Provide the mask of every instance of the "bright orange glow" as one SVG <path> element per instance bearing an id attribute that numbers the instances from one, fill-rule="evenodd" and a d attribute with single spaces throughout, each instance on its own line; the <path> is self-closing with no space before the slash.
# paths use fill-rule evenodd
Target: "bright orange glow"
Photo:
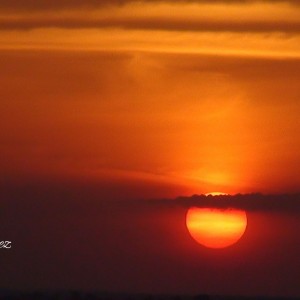
<path id="1" fill-rule="evenodd" d="M 233 209 L 228 209 L 224 210 L 220 209 L 203 208 L 193 207 L 188 210 L 186 218 L 186 225 L 191 236 L 199 243 L 204 246 L 211 248 L 224 248 L 234 244 L 242 237 L 246 229 L 247 223 L 247 217 L 245 211 Z"/>
<path id="2" fill-rule="evenodd" d="M 229 195 L 227 193 L 219 192 L 211 192 L 209 193 L 204 194 L 207 196 L 209 195 L 216 196 L 225 195 Z"/>

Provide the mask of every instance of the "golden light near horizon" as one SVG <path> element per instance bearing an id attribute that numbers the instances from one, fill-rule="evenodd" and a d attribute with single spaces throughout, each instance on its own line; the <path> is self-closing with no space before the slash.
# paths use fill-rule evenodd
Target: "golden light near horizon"
<path id="1" fill-rule="evenodd" d="M 186 225 L 189 232 L 195 241 L 204 246 L 210 248 L 225 248 L 238 242 L 245 232 L 247 225 L 247 219 L 246 212 L 242 210 L 232 209 L 201 208 L 197 207 L 191 207 L 188 211 L 186 217 Z"/>
<path id="2" fill-rule="evenodd" d="M 211 193 L 207 193 L 204 195 L 209 196 L 209 195 L 213 196 L 228 195 L 227 193 L 219 192 L 209 192 Z"/>

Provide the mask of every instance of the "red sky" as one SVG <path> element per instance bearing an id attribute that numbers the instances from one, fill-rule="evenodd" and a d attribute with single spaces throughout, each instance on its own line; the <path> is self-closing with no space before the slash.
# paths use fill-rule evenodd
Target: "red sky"
<path id="1" fill-rule="evenodd" d="M 299 277 L 299 246 L 297 214 L 265 211 L 262 204 L 261 211 L 249 212 L 249 230 L 239 244 L 224 252 L 209 252 L 190 240 L 183 223 L 186 212 L 184 208 L 137 208 L 130 205 L 132 199 L 165 198 L 219 191 L 233 194 L 257 192 L 275 194 L 300 192 L 299 82 L 300 78 L 300 7 L 298 1 L 99 1 L 43 1 L 13 1 L 0 3 L 0 129 L 1 199 L 2 203 L 1 236 L 16 243 L 13 250 L 0 257 L 7 265 L 2 287 L 76 287 L 115 290 L 143 291 L 168 292 L 211 292 L 230 294 L 277 294 L 300 295 L 297 281 Z M 24 275 L 29 266 L 35 271 L 31 276 Z M 116 206 L 115 200 L 124 201 Z"/>

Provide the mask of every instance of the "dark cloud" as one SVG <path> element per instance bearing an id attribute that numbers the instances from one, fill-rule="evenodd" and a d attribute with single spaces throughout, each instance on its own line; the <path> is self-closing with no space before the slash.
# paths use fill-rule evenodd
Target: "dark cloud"
<path id="1" fill-rule="evenodd" d="M 80 214 L 85 212 L 90 213 L 89 209 L 92 207 L 102 210 L 107 209 L 126 210 L 147 210 L 168 209 L 196 207 L 204 207 L 226 209 L 243 209 L 248 211 L 290 213 L 300 213 L 300 193 L 270 194 L 257 193 L 239 194 L 230 195 L 230 194 L 213 196 L 211 195 L 197 194 L 190 196 L 180 196 L 176 198 L 166 197 L 161 199 L 158 195 L 166 194 L 175 186 L 157 185 L 144 182 L 109 180 L 95 181 L 87 182 L 79 178 L 75 179 L 68 179 L 61 177 L 56 179 L 52 178 L 47 179 L 43 177 L 39 179 L 33 176 L 28 176 L 28 179 L 21 178 L 12 180 L 10 179 L 0 185 L 0 196 L 2 200 L 2 214 L 4 206 L 11 206 L 11 209 L 16 209 L 25 208 L 28 212 L 42 209 L 45 214 L 51 213 L 48 208 L 55 204 L 51 209 L 55 209 L 59 206 L 62 214 L 64 214 L 64 208 L 73 207 L 73 212 L 77 210 Z M 150 191 L 155 189 L 157 193 Z M 15 203 L 19 203 L 16 208 Z"/>
<path id="2" fill-rule="evenodd" d="M 236 32 L 275 32 L 300 33 L 300 23 L 295 21 L 267 22 L 263 21 L 249 22 L 250 21 L 241 22 L 221 21 L 183 20 L 156 17 L 154 18 L 142 18 L 138 17 L 130 18 L 124 18 L 120 17 L 116 18 L 99 17 L 98 19 L 89 19 L 72 17 L 62 18 L 58 18 L 54 17 L 49 17 L 21 18 L 10 20 L 0 20 L 0 29 L 4 30 L 19 29 L 27 30 L 28 29 L 53 27 L 64 28 L 107 28 L 111 27 L 114 28 L 135 29 L 154 30 L 158 29 L 160 30 L 193 31 L 208 31 L 217 32 L 221 31 Z"/>
<path id="3" fill-rule="evenodd" d="M 9 1 L 0 1 L 0 10 L 11 10 L 9 11 L 20 10 L 26 11 L 35 10 L 51 10 L 77 8 L 93 8 L 106 6 L 111 5 L 123 5 L 137 1 L 131 0 L 89 0 L 85 1 L 77 0 L 66 0 L 58 1 L 46 0 L 42 1 L 36 0 L 29 0 L 25 2 L 21 0 L 13 0 Z M 279 0 L 231 0 L 227 1 L 223 0 L 193 0 L 193 2 L 198 3 L 237 3 L 251 3 L 255 2 L 274 3 L 278 3 L 287 2 L 294 5 L 299 5 L 299 1 L 295 0 L 289 0 L 285 1 Z M 145 0 L 142 2 L 161 2 L 184 3 L 189 3 L 192 1 L 182 0 L 167 1 L 157 0 Z"/>
<path id="4" fill-rule="evenodd" d="M 300 213 L 300 194 L 286 194 L 266 195 L 258 193 L 254 193 L 252 194 L 221 195 L 217 196 L 205 195 L 194 195 L 190 197 L 179 197 L 173 200 L 153 200 L 153 204 L 167 206 L 180 206 L 188 208 L 189 207 L 203 207 L 226 209 L 231 208 L 238 209 L 242 209 L 247 211 L 276 212 L 282 213 L 289 212 Z"/>

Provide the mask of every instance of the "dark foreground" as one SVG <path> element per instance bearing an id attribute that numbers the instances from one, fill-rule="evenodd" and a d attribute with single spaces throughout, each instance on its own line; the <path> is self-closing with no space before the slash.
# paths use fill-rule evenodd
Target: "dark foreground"
<path id="1" fill-rule="evenodd" d="M 270 300 L 300 300 L 300 297 L 265 297 L 261 296 L 253 297 L 231 296 L 222 296 L 201 294 L 197 295 L 190 296 L 178 295 L 163 295 L 141 294 L 120 294 L 97 292 L 90 292 L 68 291 L 47 291 L 25 292 L 4 290 L 0 290 L 0 300 L 33 300 L 37 299 L 52 300 L 211 300 Z"/>

